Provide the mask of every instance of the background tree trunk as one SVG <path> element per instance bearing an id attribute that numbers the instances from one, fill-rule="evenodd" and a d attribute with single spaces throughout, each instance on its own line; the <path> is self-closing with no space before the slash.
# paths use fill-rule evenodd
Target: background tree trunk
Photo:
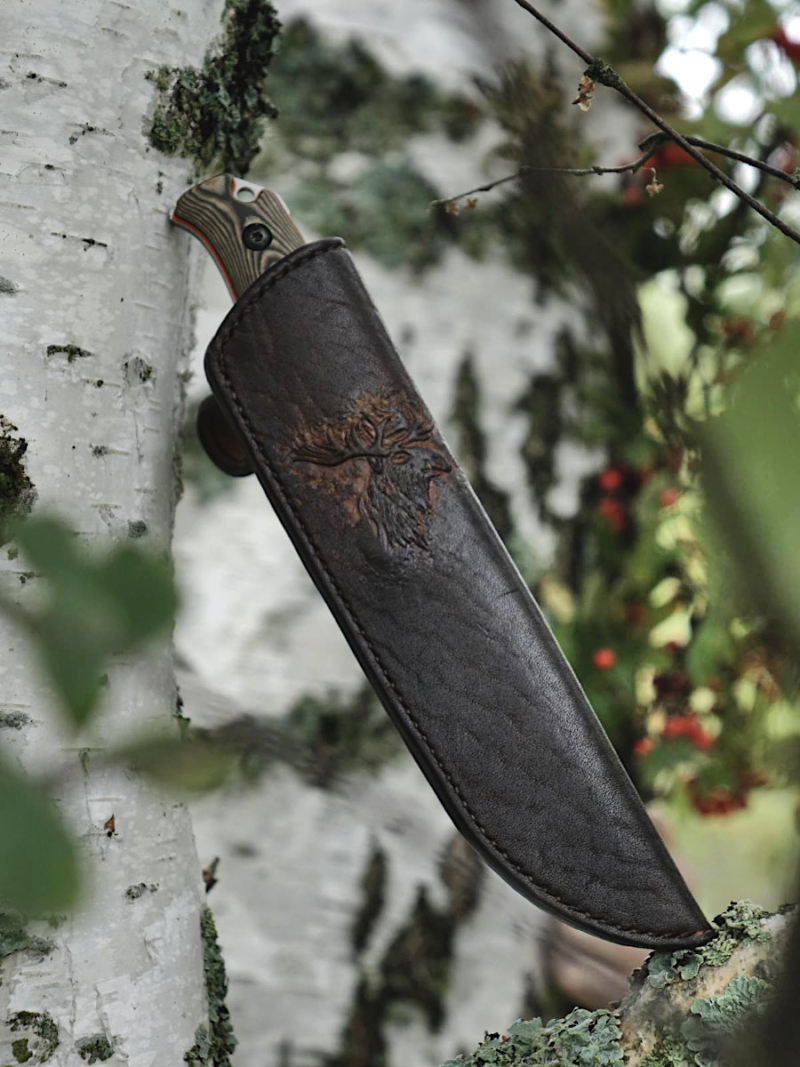
<path id="1" fill-rule="evenodd" d="M 207 501 L 191 480 L 178 512 L 174 553 L 188 599 L 176 633 L 184 709 L 195 724 L 217 726 L 246 713 L 273 723 L 302 700 L 304 732 L 317 771 L 311 778 L 275 761 L 250 792 L 235 790 L 193 804 L 193 819 L 203 862 L 222 857 L 212 898 L 231 983 L 229 1002 L 238 1035 L 238 1067 L 438 1064 L 518 1016 L 534 1013 L 548 919 L 474 860 L 455 837 L 454 830 L 413 762 L 403 754 L 376 752 L 375 736 L 361 718 L 361 672 L 253 478 L 230 483 L 223 494 Z M 358 266 L 411 374 L 475 483 L 479 477 L 506 503 L 518 535 L 534 546 L 541 567 L 554 550 L 554 533 L 539 522 L 528 490 L 522 452 L 527 417 L 514 408 L 535 374 L 553 369 L 559 333 L 576 322 L 576 307 L 561 298 L 534 305 L 531 280 L 495 255 L 478 264 L 453 247 L 420 280 L 405 267 L 390 271 L 361 248 L 355 251 Z M 288 0 L 278 5 L 283 21 L 309 17 L 327 45 L 340 45 L 354 37 L 395 78 L 422 72 L 441 90 L 478 96 L 473 76 L 493 77 L 500 62 L 524 52 L 541 60 L 551 43 L 513 3 L 412 0 L 403 4 L 357 0 Z M 435 133 L 415 137 L 406 147 L 416 166 L 446 196 L 476 183 L 494 133 L 458 145 Z M 206 269 L 190 398 L 205 394 L 201 355 L 231 303 L 214 267 Z M 576 506 L 580 478 L 602 462 L 601 453 L 568 444 L 559 451 L 557 506 L 567 514 Z M 304 160 L 283 167 L 257 159 L 250 177 L 280 191 L 309 239 L 316 235 L 293 193 L 309 167 Z M 630 136 L 631 126 L 611 98 L 592 124 L 592 134 L 611 158 Z M 580 3 L 558 3 L 558 18 L 589 44 L 601 33 L 600 18 Z M 365 161 L 347 144 L 339 144 L 332 166 L 348 182 Z M 354 750 L 334 781 L 317 772 L 349 744 Z M 486 454 L 473 462 L 463 420 L 486 441 Z M 567 104 L 580 72 L 567 60 L 563 94 Z M 286 45 L 272 67 L 274 78 L 292 57 Z M 280 135 L 286 114 L 272 126 L 265 147 Z M 288 114 L 291 101 L 273 89 L 274 102 Z M 412 207 L 425 221 L 424 192 Z M 319 105 L 324 108 L 328 82 L 321 81 Z M 335 231 L 352 242 L 352 230 Z M 289 739 L 283 754 L 293 762 Z"/>
<path id="2" fill-rule="evenodd" d="M 26 464 L 42 510 L 61 514 L 92 548 L 132 537 L 158 553 L 168 552 L 175 499 L 173 462 L 181 396 L 178 373 L 187 344 L 188 238 L 170 229 L 166 213 L 187 174 L 186 163 L 166 160 L 149 149 L 143 131 L 154 93 L 144 74 L 160 64 L 196 62 L 217 25 L 219 0 L 191 0 L 180 7 L 149 0 L 129 4 L 101 0 L 6 0 L 0 12 L 0 136 L 2 140 L 0 246 L 2 353 L 0 411 L 28 444 Z M 58 729 L 49 688 L 21 635 L 2 620 L 4 658 L 0 731 L 2 748 L 30 769 L 65 760 L 75 777 L 56 799 L 79 843 L 88 883 L 78 914 L 46 933 L 47 944 L 5 956 L 0 974 L 0 1063 L 50 1059 L 69 1066 L 96 1057 L 133 1065 L 180 1065 L 206 1015 L 200 923 L 202 887 L 188 812 L 122 769 L 102 769 L 94 757 L 132 728 L 170 719 L 176 702 L 171 653 L 167 646 L 112 663 L 105 705 L 80 749 Z M 24 575 L 25 563 L 3 553 L 0 577 L 5 594 L 25 603 L 38 595 L 36 576 Z M 117 833 L 108 837 L 102 825 L 114 813 Z"/>

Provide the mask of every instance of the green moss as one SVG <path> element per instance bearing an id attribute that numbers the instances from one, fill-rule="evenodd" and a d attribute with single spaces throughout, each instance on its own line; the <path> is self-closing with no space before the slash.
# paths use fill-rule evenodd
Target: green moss
<path id="1" fill-rule="evenodd" d="M 0 545 L 6 544 L 9 539 L 14 522 L 25 516 L 31 511 L 36 495 L 34 487 L 25 470 L 24 459 L 28 446 L 27 441 L 15 436 L 17 427 L 0 415 Z"/>
<path id="2" fill-rule="evenodd" d="M 12 1041 L 12 1052 L 18 1063 L 24 1063 L 33 1058 L 33 1052 L 30 1051 L 27 1037 Z"/>
<path id="3" fill-rule="evenodd" d="M 184 1054 L 184 1060 L 191 1067 L 231 1067 L 230 1057 L 237 1045 L 225 1000 L 228 989 L 228 982 L 213 915 L 209 908 L 203 908 L 200 919 L 201 936 L 203 945 L 204 971 L 208 1005 L 208 1026 L 202 1025 L 195 1031 L 195 1045 Z"/>
<path id="4" fill-rule="evenodd" d="M 760 926 L 762 921 L 770 913 L 748 900 L 733 903 L 714 920 L 720 931 L 716 938 L 701 948 L 680 950 L 670 953 L 654 953 L 647 961 L 641 975 L 648 984 L 656 988 L 661 988 L 674 982 L 695 978 L 703 966 L 719 967 L 728 961 L 739 943 L 745 940 L 768 941 L 771 935 Z"/>
<path id="5" fill-rule="evenodd" d="M 77 1042 L 75 1047 L 80 1057 L 90 1064 L 93 1064 L 98 1061 L 102 1062 L 111 1058 L 114 1053 L 114 1048 L 107 1038 L 102 1034 L 97 1034 L 81 1039 Z"/>
<path id="6" fill-rule="evenodd" d="M 215 161 L 218 168 L 244 175 L 256 153 L 266 119 L 276 117 L 277 111 L 264 90 L 264 82 L 274 54 L 278 51 L 280 26 L 275 8 L 269 0 L 226 0 L 223 12 L 223 31 L 220 39 L 209 48 L 200 67 L 162 67 L 148 75 L 156 87 L 157 99 L 149 136 L 152 146 L 168 155 L 178 154 L 194 160 L 198 170 L 210 168 Z"/>
<path id="7" fill-rule="evenodd" d="M 27 1041 L 29 1045 L 33 1044 L 31 1055 L 36 1057 L 36 1063 L 44 1063 L 51 1058 L 59 1045 L 58 1027 L 52 1017 L 46 1012 L 41 1013 L 26 1011 L 22 1011 L 10 1015 L 7 1020 L 10 1030 L 14 1033 L 24 1030 L 30 1031 Z"/>
<path id="8" fill-rule="evenodd" d="M 68 363 L 72 363 L 79 358 L 87 358 L 92 356 L 91 352 L 71 343 L 67 344 L 49 344 L 46 348 L 46 353 L 48 357 L 65 354 Z"/>

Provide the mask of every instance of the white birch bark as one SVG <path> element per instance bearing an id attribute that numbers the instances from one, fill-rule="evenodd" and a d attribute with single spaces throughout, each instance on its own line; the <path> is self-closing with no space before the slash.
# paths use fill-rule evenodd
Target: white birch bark
<path id="1" fill-rule="evenodd" d="M 126 540 L 132 522 L 142 545 L 164 553 L 170 544 L 174 503 L 173 457 L 180 400 L 178 373 L 186 343 L 188 239 L 170 228 L 166 211 L 185 180 L 188 167 L 149 151 L 143 130 L 153 91 L 144 74 L 158 64 L 197 63 L 218 25 L 218 0 L 188 0 L 179 7 L 156 0 L 3 0 L 0 19 L 0 272 L 11 284 L 0 296 L 0 410 L 29 442 L 27 465 L 41 508 L 64 516 L 91 548 Z M 0 969 L 0 1063 L 15 1063 L 10 1043 L 27 1032 L 10 1032 L 6 1021 L 20 1011 L 50 1014 L 58 1029 L 59 1044 L 50 1061 L 65 1066 L 83 1064 L 75 1045 L 101 1034 L 115 1050 L 111 1063 L 178 1067 L 206 1015 L 199 916 L 204 901 L 188 812 L 127 772 L 99 769 L 94 756 L 128 730 L 168 719 L 176 704 L 171 652 L 167 646 L 111 664 L 107 698 L 82 758 L 75 743 L 58 729 L 49 687 L 21 636 L 3 619 L 0 711 L 21 710 L 29 719 L 20 730 L 0 730 L 1 747 L 28 768 L 59 761 L 74 769 L 74 783 L 56 798 L 79 843 L 88 881 L 80 911 L 49 935 L 51 953 L 19 952 L 5 958 Z M 0 577 L 5 595 L 36 597 L 37 580 L 19 584 L 24 559 L 8 560 L 3 550 Z M 88 354 L 70 361 L 62 354 L 47 355 L 47 346 L 76 345 Z M 136 899 L 125 897 L 129 885 L 157 886 Z M 113 812 L 118 835 L 109 838 L 101 828 Z"/>

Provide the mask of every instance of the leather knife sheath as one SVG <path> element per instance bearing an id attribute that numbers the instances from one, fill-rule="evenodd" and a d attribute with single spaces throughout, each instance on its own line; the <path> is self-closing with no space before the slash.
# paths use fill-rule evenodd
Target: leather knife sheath
<path id="1" fill-rule="evenodd" d="M 365 673 L 453 822 L 491 867 L 523 895 L 568 923 L 611 940 L 651 948 L 682 948 L 704 943 L 714 934 L 673 863 L 533 598 L 411 381 L 342 241 L 336 237 L 305 245 L 274 264 L 242 293 L 207 350 L 206 370 L 213 392 L 246 448 L 252 468 Z"/>

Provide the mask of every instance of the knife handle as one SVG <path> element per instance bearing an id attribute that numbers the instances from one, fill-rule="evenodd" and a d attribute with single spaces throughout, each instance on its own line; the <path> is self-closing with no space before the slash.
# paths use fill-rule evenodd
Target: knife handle
<path id="1" fill-rule="evenodd" d="M 192 187 L 179 198 L 171 215 L 171 221 L 199 239 L 215 261 L 235 302 L 272 265 L 305 244 L 305 238 L 295 225 L 282 198 L 271 190 L 222 173 Z M 217 467 L 232 477 L 244 477 L 254 472 L 241 440 L 224 411 L 212 394 L 201 402 L 197 417 L 197 433 L 202 446 Z"/>
<path id="2" fill-rule="evenodd" d="M 279 194 L 260 186 L 222 173 L 190 188 L 179 198 L 171 215 L 171 221 L 190 232 L 202 242 L 215 261 L 235 301 L 272 265 L 306 243 L 303 235 L 295 225 L 285 204 Z"/>

